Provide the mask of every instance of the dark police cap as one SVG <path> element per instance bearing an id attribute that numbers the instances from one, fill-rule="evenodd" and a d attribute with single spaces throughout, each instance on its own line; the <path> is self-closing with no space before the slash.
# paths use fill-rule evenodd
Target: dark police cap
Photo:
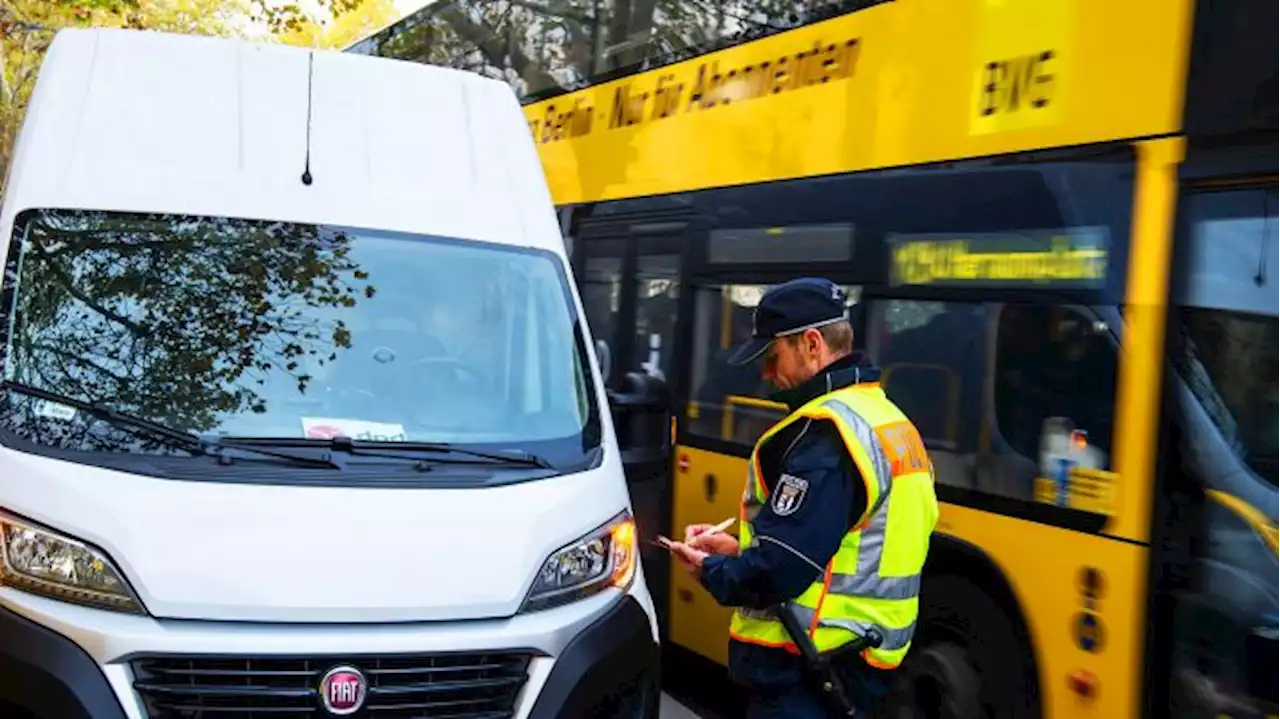
<path id="1" fill-rule="evenodd" d="M 752 338 L 733 352 L 729 359 L 730 364 L 742 365 L 752 362 L 763 354 L 776 338 L 800 333 L 811 328 L 817 328 L 847 319 L 847 294 L 843 288 L 824 278 L 799 278 L 772 287 L 763 296 L 754 312 Z"/>

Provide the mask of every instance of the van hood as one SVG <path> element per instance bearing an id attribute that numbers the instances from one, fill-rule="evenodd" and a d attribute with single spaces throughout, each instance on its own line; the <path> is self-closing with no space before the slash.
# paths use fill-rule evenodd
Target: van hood
<path id="1" fill-rule="evenodd" d="M 598 470 L 498 487 L 459 489 L 403 489 L 262 485 L 158 479 L 43 458 L 0 448 L 0 491 L 7 510 L 99 547 L 115 562 L 150 614 L 158 618 L 287 622 L 374 622 L 506 618 L 517 613 L 541 564 L 554 551 L 607 522 L 629 505 L 620 467 L 612 451 Z"/>

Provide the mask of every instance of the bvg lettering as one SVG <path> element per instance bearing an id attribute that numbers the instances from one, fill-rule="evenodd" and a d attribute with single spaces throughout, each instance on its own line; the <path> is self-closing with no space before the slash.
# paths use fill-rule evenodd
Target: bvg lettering
<path id="1" fill-rule="evenodd" d="M 1051 104 L 1055 87 L 1054 61 L 1057 56 L 1055 50 L 1046 50 L 1039 53 L 987 62 L 983 70 L 982 98 L 979 112 L 985 117 L 1027 109 L 1036 110 L 1047 108 Z"/>

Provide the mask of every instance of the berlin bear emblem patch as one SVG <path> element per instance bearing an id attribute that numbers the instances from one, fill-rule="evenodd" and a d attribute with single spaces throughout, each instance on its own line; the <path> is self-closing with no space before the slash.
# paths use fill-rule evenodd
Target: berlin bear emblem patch
<path id="1" fill-rule="evenodd" d="M 808 484 L 807 480 L 788 474 L 783 474 L 776 488 L 772 503 L 774 512 L 780 516 L 789 516 L 798 510 L 807 494 Z"/>

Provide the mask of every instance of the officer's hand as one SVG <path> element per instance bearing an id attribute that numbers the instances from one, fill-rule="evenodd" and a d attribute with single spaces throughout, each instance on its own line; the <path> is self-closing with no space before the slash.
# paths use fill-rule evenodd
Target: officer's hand
<path id="1" fill-rule="evenodd" d="M 703 563 L 708 553 L 693 548 L 682 542 L 673 542 L 668 546 L 671 552 L 681 564 L 684 569 L 692 576 L 696 578 Z"/>
<path id="2" fill-rule="evenodd" d="M 684 542 L 687 544 L 691 544 L 695 537 L 706 532 L 711 529 L 714 525 L 706 523 L 699 524 L 695 524 L 687 525 L 685 531 Z"/>
<path id="3" fill-rule="evenodd" d="M 686 542 L 691 548 L 709 553 L 713 555 L 732 557 L 738 556 L 740 547 L 737 537 L 720 532 L 712 534 L 699 534 Z"/>

